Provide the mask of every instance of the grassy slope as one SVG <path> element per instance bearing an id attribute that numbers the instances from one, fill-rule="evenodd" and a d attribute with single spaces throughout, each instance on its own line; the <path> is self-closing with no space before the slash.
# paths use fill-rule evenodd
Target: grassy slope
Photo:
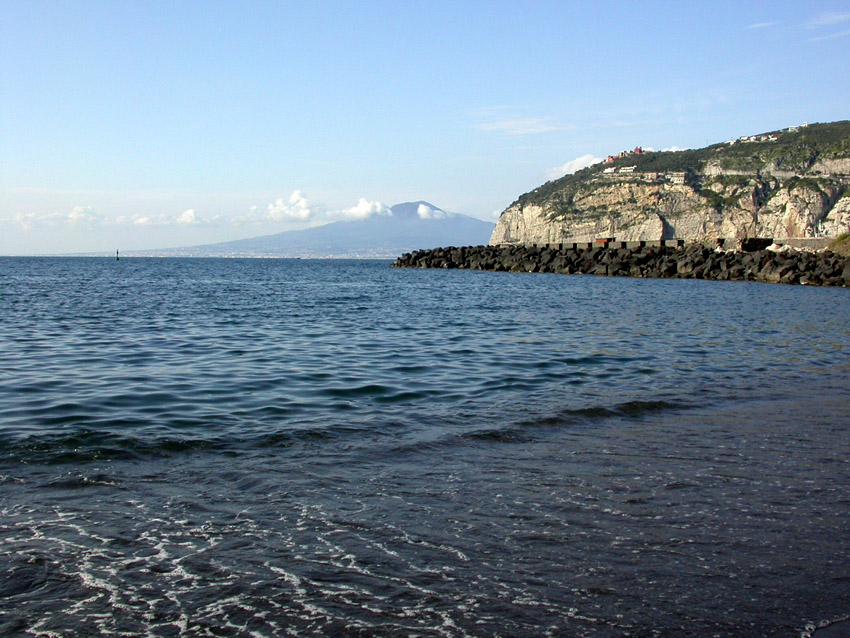
<path id="1" fill-rule="evenodd" d="M 844 233 L 846 234 L 839 235 L 829 246 L 830 250 L 835 253 L 846 257 L 850 257 L 850 234 Z"/>

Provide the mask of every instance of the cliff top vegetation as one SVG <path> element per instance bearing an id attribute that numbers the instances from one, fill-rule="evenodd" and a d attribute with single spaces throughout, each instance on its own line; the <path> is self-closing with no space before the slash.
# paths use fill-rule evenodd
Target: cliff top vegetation
<path id="1" fill-rule="evenodd" d="M 717 143 L 703 148 L 678 151 L 633 153 L 594 165 L 558 179 L 550 181 L 518 198 L 514 203 L 542 205 L 549 202 L 568 203 L 579 188 L 602 175 L 605 169 L 619 169 L 633 166 L 636 173 L 685 173 L 697 179 L 709 164 L 730 172 L 755 173 L 767 167 L 805 176 L 819 160 L 850 158 L 850 121 L 839 122 L 811 124 L 740 138 L 731 142 Z"/>

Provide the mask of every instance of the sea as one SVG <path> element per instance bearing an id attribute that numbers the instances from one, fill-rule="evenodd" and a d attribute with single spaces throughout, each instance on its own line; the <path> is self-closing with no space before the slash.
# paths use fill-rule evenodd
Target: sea
<path id="1" fill-rule="evenodd" d="M 112 258 L 0 258 L 0 636 L 130 636 L 689 637 L 844 636 L 850 610 L 850 289 L 769 284 L 392 268 L 390 261 L 268 259 Z"/>

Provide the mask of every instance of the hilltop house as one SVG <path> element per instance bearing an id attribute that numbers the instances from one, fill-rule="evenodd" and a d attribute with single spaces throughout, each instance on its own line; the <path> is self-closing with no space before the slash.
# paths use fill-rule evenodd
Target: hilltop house
<path id="1" fill-rule="evenodd" d="M 634 150 L 630 151 L 621 151 L 617 156 L 611 155 L 607 156 L 605 163 L 611 163 L 618 159 L 626 157 L 633 155 L 639 155 L 644 153 L 642 147 L 638 146 Z"/>

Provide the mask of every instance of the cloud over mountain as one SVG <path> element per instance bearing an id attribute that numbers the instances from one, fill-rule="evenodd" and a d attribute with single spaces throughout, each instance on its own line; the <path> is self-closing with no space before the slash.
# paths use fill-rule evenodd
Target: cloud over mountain
<path id="1" fill-rule="evenodd" d="M 479 245 L 488 243 L 494 224 L 463 215 L 446 211 L 427 202 L 408 202 L 391 207 L 362 198 L 357 206 L 335 213 L 343 218 L 337 221 L 305 229 L 287 231 L 240 240 L 175 249 L 148 251 L 139 254 L 195 256 L 264 256 L 287 257 L 394 257 L 408 251 L 420 248 L 454 245 Z"/>
<path id="2" fill-rule="evenodd" d="M 429 205 L 424 203 L 420 203 L 417 208 L 417 214 L 420 219 L 444 219 L 452 215 L 452 214 L 437 208 L 434 208 Z"/>
<path id="3" fill-rule="evenodd" d="M 305 221 L 314 217 L 321 211 L 311 206 L 300 190 L 295 190 L 285 202 L 283 198 L 279 198 L 274 202 L 270 203 L 267 208 L 267 217 L 273 221 L 282 222 L 295 220 L 300 221 Z"/>
<path id="4" fill-rule="evenodd" d="M 448 212 L 426 202 L 412 202 L 391 207 L 377 200 L 361 197 L 353 207 L 333 208 L 312 202 L 302 190 L 295 190 L 287 197 L 279 197 L 265 204 L 255 205 L 241 214 L 205 214 L 194 207 L 183 208 L 180 212 L 142 211 L 116 215 L 97 211 L 89 206 L 75 206 L 70 211 L 45 213 L 21 212 L 0 219 L 6 241 L 11 247 L 51 229 L 63 228 L 65 240 L 74 242 L 79 248 L 68 252 L 88 252 L 104 245 L 117 243 L 123 252 L 150 248 L 199 244 L 226 243 L 234 237 L 261 237 L 306 231 L 319 231 L 329 241 L 322 246 L 301 245 L 303 255 L 379 254 L 392 255 L 399 249 L 412 249 L 420 240 L 424 248 L 444 242 L 458 243 L 475 240 L 479 243 L 487 243 L 493 224 Z M 455 217 L 462 218 L 454 227 L 436 223 L 453 221 Z M 109 233 L 120 233 L 118 241 L 105 239 Z M 354 238 L 348 237 L 355 230 L 361 234 Z M 357 242 L 366 252 L 360 254 Z M 45 244 L 45 252 L 53 251 Z"/>
<path id="5" fill-rule="evenodd" d="M 365 198 L 360 198 L 356 206 L 333 213 L 329 213 L 328 217 L 337 217 L 348 220 L 355 220 L 366 219 L 374 215 L 392 215 L 392 211 L 382 203 L 378 201 L 370 201 Z"/>

